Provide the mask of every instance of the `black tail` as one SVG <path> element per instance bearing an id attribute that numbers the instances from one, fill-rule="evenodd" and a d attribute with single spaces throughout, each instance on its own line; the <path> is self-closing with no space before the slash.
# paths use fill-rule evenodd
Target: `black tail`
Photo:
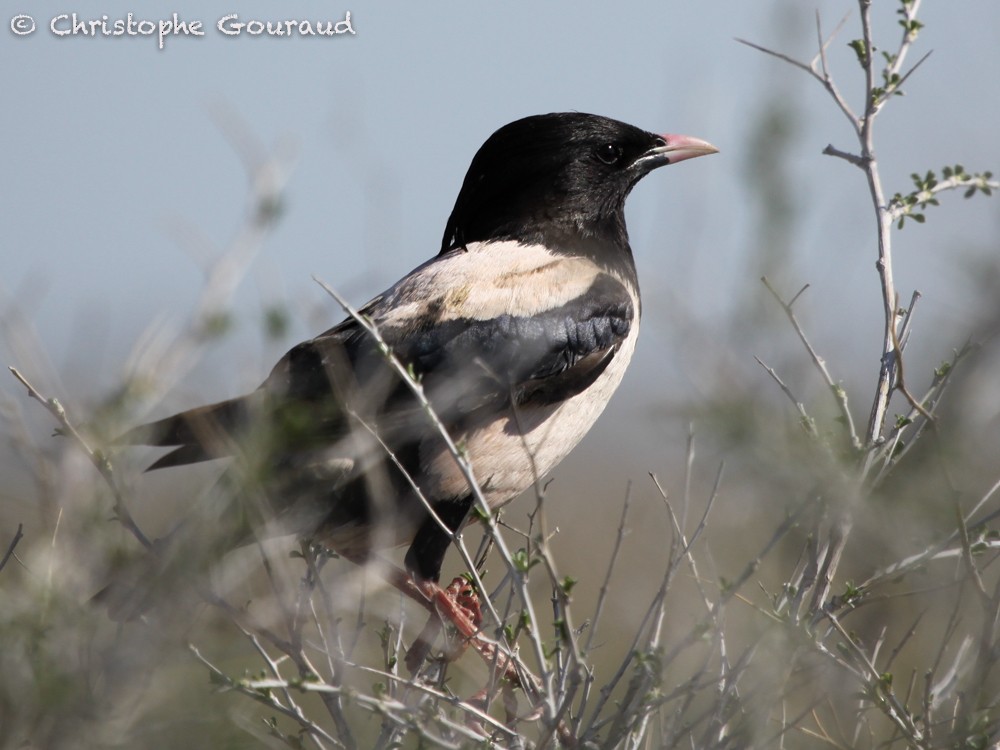
<path id="1" fill-rule="evenodd" d="M 132 429 L 119 438 L 120 443 L 159 446 L 176 446 L 175 450 L 162 457 L 150 466 L 148 470 L 188 464 L 219 458 L 230 454 L 234 436 L 240 433 L 247 423 L 249 407 L 247 397 L 241 397 L 193 409 Z"/>

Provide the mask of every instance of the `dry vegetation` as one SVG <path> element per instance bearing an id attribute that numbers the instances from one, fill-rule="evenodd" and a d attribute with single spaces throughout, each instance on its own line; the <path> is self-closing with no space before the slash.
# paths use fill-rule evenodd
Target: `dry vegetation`
<path id="1" fill-rule="evenodd" d="M 821 383 L 819 398 L 764 360 L 760 376 L 791 404 L 783 414 L 735 402 L 731 392 L 704 408 L 677 473 L 669 482 L 651 477 L 662 497 L 663 549 L 623 573 L 634 509 L 624 492 L 619 522 L 589 553 L 609 562 L 584 598 L 552 545 L 544 485 L 537 488 L 530 517 L 510 512 L 454 539 L 462 567 L 480 593 L 484 618 L 473 644 L 441 641 L 413 675 L 406 667 L 406 652 L 429 622 L 427 611 L 381 584 L 379 569 L 363 570 L 286 537 L 255 544 L 217 561 L 216 537 L 186 532 L 215 527 L 219 507 L 254 501 L 252 484 L 214 483 L 208 471 L 186 478 L 140 477 L 141 460 L 107 453 L 108 437 L 130 422 L 134 404 L 181 378 L 224 327 L 229 293 L 277 215 L 285 166 L 280 155 L 248 160 L 256 201 L 244 229 L 210 275 L 192 327 L 182 336 L 142 341 L 126 383 L 94 414 L 76 415 L 16 371 L 25 392 L 48 410 L 64 440 L 36 445 L 23 425 L 25 403 L 6 409 L 12 444 L 36 485 L 13 490 L 32 497 L 49 536 L 44 540 L 23 538 L 20 526 L 4 529 L 0 566 L 0 743 L 5 747 L 266 747 L 897 748 L 988 748 L 1000 743 L 1000 574 L 998 570 L 1000 487 L 995 444 L 968 419 L 995 355 L 989 342 L 998 322 L 996 308 L 971 325 L 967 341 L 935 342 L 943 362 L 931 375 L 904 366 L 920 294 L 894 286 L 893 245 L 948 191 L 989 194 L 998 184 L 958 166 L 916 174 L 909 193 L 883 188 L 875 152 L 877 119 L 921 62 L 909 58 L 920 31 L 919 0 L 897 1 L 901 37 L 874 50 L 870 1 L 861 0 L 853 51 L 861 70 L 864 97 L 847 96 L 829 74 L 827 56 L 836 53 L 817 21 L 818 52 L 805 63 L 752 43 L 815 78 L 856 133 L 856 143 L 824 152 L 859 170 L 858 186 L 870 193 L 882 302 L 882 358 L 865 392 L 848 393 L 798 317 L 810 296 L 765 280 L 760 293 L 769 296 L 801 343 L 798 355 Z M 145 620 L 116 625 L 87 600 L 96 579 L 118 567 L 140 577 L 154 606 Z M 720 492 L 761 510 L 752 531 L 718 521 Z M 147 531 L 170 528 L 148 508 L 159 505 L 187 520 L 180 535 Z M 705 464 L 695 451 L 700 441 L 724 448 L 726 467 Z M 615 587 L 639 589 L 642 607 L 624 614 Z M 178 551 L 174 539 L 201 540 Z"/>

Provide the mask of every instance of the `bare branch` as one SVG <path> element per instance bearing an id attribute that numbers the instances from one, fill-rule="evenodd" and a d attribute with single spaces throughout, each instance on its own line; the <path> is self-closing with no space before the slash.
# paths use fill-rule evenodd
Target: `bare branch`
<path id="1" fill-rule="evenodd" d="M 847 432 L 851 447 L 856 451 L 860 449 L 861 445 L 850 410 L 846 390 L 835 382 L 827 367 L 825 360 L 818 354 L 810 342 L 792 309 L 792 305 L 806 289 L 808 285 L 798 292 L 789 303 L 785 303 L 777 292 L 771 285 L 766 277 L 762 277 L 761 281 L 783 309 L 802 343 L 805 347 L 815 367 L 820 374 L 834 398 L 838 407 Z"/>
<path id="2" fill-rule="evenodd" d="M 754 358 L 779 386 L 793 404 L 798 412 L 800 417 L 800 423 L 809 435 L 814 438 L 818 438 L 818 433 L 815 425 L 815 421 L 808 415 L 803 404 L 794 394 L 784 381 L 781 379 L 773 368 L 765 364 L 760 358 L 755 356 Z"/>
<path id="3" fill-rule="evenodd" d="M 0 559 L 0 571 L 2 571 L 7 564 L 9 560 L 14 554 L 15 549 L 17 545 L 23 537 L 23 524 L 19 522 L 16 532 L 9 545 L 2 559 Z"/>
<path id="4" fill-rule="evenodd" d="M 604 580 L 600 588 L 586 643 L 584 647 L 584 652 L 590 652 L 595 638 L 607 595 L 610 587 L 610 582 L 614 568 L 619 556 L 623 540 L 626 534 L 626 521 L 629 509 L 631 496 L 631 482 L 629 482 L 623 503 L 621 515 L 610 559 L 606 568 Z"/>
<path id="5" fill-rule="evenodd" d="M 865 165 L 865 160 L 861 157 L 855 154 L 838 149 L 829 143 L 822 151 L 823 154 L 842 159 L 860 168 L 864 169 Z"/>
<path id="6" fill-rule="evenodd" d="M 15 367 L 8 367 L 15 378 L 27 388 L 29 396 L 39 402 L 54 416 L 61 426 L 61 434 L 68 435 L 85 454 L 98 471 L 112 492 L 115 501 L 114 510 L 117 519 L 147 550 L 153 547 L 152 543 L 134 521 L 128 508 L 123 495 L 118 487 L 110 460 L 101 453 L 91 448 L 87 442 L 71 423 L 63 406 L 57 399 L 43 397 Z"/>

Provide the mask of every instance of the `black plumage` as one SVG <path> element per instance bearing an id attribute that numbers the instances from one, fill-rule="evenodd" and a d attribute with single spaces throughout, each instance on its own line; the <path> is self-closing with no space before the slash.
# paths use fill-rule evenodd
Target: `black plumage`
<path id="1" fill-rule="evenodd" d="M 623 214 L 624 201 L 636 182 L 657 166 L 716 151 L 710 144 L 687 137 L 656 135 L 610 119 L 577 112 L 526 117 L 501 128 L 486 141 L 474 158 L 446 226 L 439 254 L 362 307 L 396 357 L 414 373 L 452 438 L 465 447 L 490 507 L 504 505 L 562 459 L 588 430 L 619 383 L 634 346 L 640 311 L 637 281 Z M 449 540 L 416 496 L 415 485 L 453 531 L 462 524 L 472 501 L 468 488 L 439 434 L 373 340 L 356 320 L 350 319 L 290 350 L 254 394 L 174 415 L 129 432 L 124 441 L 175 448 L 149 468 L 162 468 L 236 455 L 267 502 L 266 519 L 358 560 L 386 546 L 410 543 L 405 565 L 418 579 L 437 581 Z"/>

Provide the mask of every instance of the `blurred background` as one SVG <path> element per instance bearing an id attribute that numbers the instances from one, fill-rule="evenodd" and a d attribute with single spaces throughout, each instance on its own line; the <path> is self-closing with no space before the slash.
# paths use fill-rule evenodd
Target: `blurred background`
<path id="1" fill-rule="evenodd" d="M 118 428 L 253 389 L 291 344 L 324 330 L 343 316 L 312 279 L 315 275 L 358 305 L 437 252 L 443 228 L 473 153 L 498 126 L 533 113 L 574 110 L 604 114 L 650 130 L 695 135 L 718 145 L 720 154 L 655 173 L 635 190 L 626 210 L 643 293 L 643 329 L 633 366 L 606 414 L 576 452 L 554 471 L 547 509 L 561 568 L 581 581 L 574 593 L 585 612 L 597 595 L 629 483 L 632 504 L 616 602 L 623 633 L 635 626 L 659 580 L 670 526 L 649 472 L 675 497 L 683 491 L 687 434 L 695 434 L 694 495 L 703 503 L 721 460 L 728 464 L 711 527 L 712 576 L 731 577 L 766 541 L 774 523 L 810 483 L 790 457 L 796 442 L 795 410 L 753 357 L 774 366 L 826 432 L 836 430 L 834 404 L 760 277 L 765 275 L 787 300 L 809 283 L 795 307 L 812 341 L 847 391 L 856 423 L 866 423 L 881 353 L 882 320 L 872 207 L 861 171 L 820 153 L 827 144 L 855 151 L 854 132 L 819 84 L 804 73 L 735 41 L 741 37 L 807 61 L 816 53 L 816 12 L 827 35 L 849 15 L 829 50 L 832 71 L 851 106 L 861 107 L 862 74 L 848 42 L 859 35 L 856 3 L 844 1 L 570 3 L 366 2 L 356 6 L 313 2 L 172 5 L 152 0 L 139 7 L 109 0 L 55 10 L 8 4 L 1 39 L 0 165 L 0 362 L 18 367 L 46 396 L 57 396 L 80 424 L 110 416 Z M 925 3 L 911 63 L 934 51 L 877 122 L 876 147 L 887 194 L 910 192 L 910 174 L 959 163 L 969 171 L 1000 170 L 999 6 L 994 0 Z M 922 294 L 905 365 L 914 392 L 927 388 L 935 368 L 971 336 L 987 340 L 1000 312 L 1000 202 L 948 192 L 920 226 L 910 222 L 895 238 L 896 281 L 904 306 L 915 289 Z M 35 579 L 64 575 L 74 556 L 40 570 L 60 509 L 88 503 L 94 519 L 108 517 L 107 498 L 38 469 L 44 465 L 94 483 L 93 469 L 52 433 L 53 419 L 10 377 L 0 381 L 0 548 L 24 525 L 19 554 Z M 1000 469 L 996 349 L 987 344 L 961 378 L 947 409 L 956 431 L 976 446 L 960 462 L 962 490 L 979 497 Z M 48 22 L 61 11 L 85 18 L 201 19 L 205 37 L 150 37 L 54 36 Z M 207 476 L 141 476 L 147 453 L 121 456 L 120 475 L 137 497 L 142 522 L 169 526 L 178 485 L 194 493 Z M 214 27 L 219 18 L 341 20 L 348 10 L 355 33 L 328 38 L 226 37 Z M 932 505 L 909 508 L 889 541 L 875 532 L 887 521 L 877 515 L 862 536 L 872 557 L 856 558 L 860 568 L 891 560 L 909 539 L 925 539 L 946 512 Z M 901 37 L 893 3 L 875 3 L 876 36 L 891 50 Z M 882 512 L 908 502 L 917 475 L 888 489 Z M 182 710 L 162 709 L 157 742 L 169 747 Z M 36 32 L 18 37 L 7 23 L 20 13 L 34 16 Z M 515 504 L 507 517 L 517 526 L 534 504 Z M 69 587 L 83 598 L 93 582 L 83 576 Z"/>

